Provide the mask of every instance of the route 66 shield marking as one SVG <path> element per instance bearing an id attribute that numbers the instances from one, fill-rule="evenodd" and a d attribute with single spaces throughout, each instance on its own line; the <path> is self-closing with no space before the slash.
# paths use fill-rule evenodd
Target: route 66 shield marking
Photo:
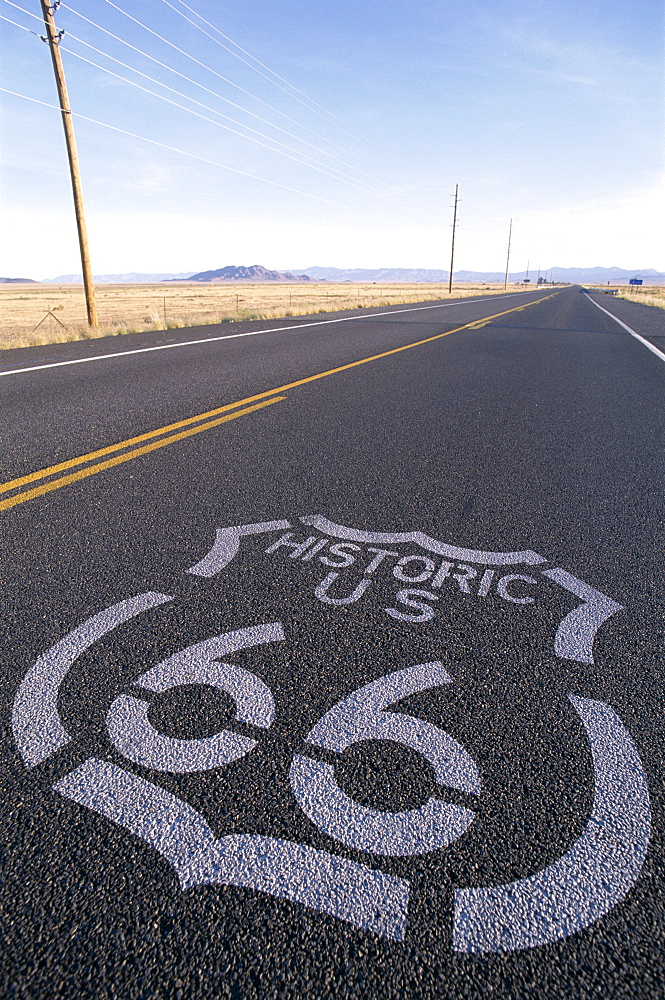
<path id="1" fill-rule="evenodd" d="M 160 774 L 221 773 L 260 751 L 279 714 L 278 692 L 247 663 L 253 652 L 287 648 L 292 641 L 287 617 L 226 630 L 178 650 L 134 679 L 131 691 L 118 693 L 108 707 L 105 724 L 112 753 L 89 756 L 52 786 L 56 791 L 144 840 L 172 865 L 183 890 L 208 883 L 245 887 L 297 903 L 389 940 L 404 940 L 418 886 L 406 867 L 397 875 L 394 859 L 437 858 L 475 824 L 482 810 L 483 775 L 468 750 L 446 730 L 398 703 L 415 695 L 440 691 L 456 682 L 433 647 L 431 660 L 399 664 L 352 690 L 342 690 L 303 737 L 287 768 L 291 796 L 327 848 L 251 831 L 216 836 L 208 818 L 160 784 Z M 482 602 L 491 597 L 508 608 L 527 609 L 540 599 L 544 579 L 582 602 L 565 613 L 550 638 L 555 657 L 593 664 L 593 643 L 600 626 L 623 606 L 532 551 L 500 552 L 472 550 L 440 542 L 421 532 L 362 532 L 313 515 L 293 524 L 286 519 L 220 528 L 210 551 L 187 571 L 204 580 L 223 574 L 239 553 L 245 537 L 268 543 L 261 553 L 303 574 L 309 610 L 319 607 L 345 614 L 370 603 L 384 628 L 416 629 L 433 621 L 447 600 Z M 614 907 L 638 880 L 650 840 L 650 807 L 646 778 L 635 744 L 613 709 L 605 703 L 570 693 L 567 701 L 579 720 L 590 750 L 594 780 L 593 803 L 582 833 L 559 859 L 528 876 L 506 884 L 455 888 L 453 895 L 452 950 L 467 953 L 513 951 L 564 938 L 591 925 Z M 61 685 L 78 659 L 121 625 L 129 625 L 174 600 L 172 595 L 150 591 L 121 601 L 87 619 L 39 657 L 23 678 L 14 702 L 13 729 L 18 751 L 28 768 L 37 767 L 72 742 L 57 709 Z M 375 742 L 395 744 L 419 755 L 433 772 L 433 791 L 419 806 L 390 811 L 363 803 L 340 786 L 335 765 L 348 748 Z M 150 722 L 150 698 L 193 684 L 230 697 L 236 714 L 229 726 L 205 737 L 169 737 Z"/>

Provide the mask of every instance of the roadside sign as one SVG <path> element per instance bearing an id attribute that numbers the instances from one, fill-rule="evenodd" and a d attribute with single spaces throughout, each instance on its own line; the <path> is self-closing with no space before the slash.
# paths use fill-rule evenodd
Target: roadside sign
<path id="1" fill-rule="evenodd" d="M 638 286 L 643 284 L 643 279 L 635 278 L 633 278 L 629 280 L 629 284 L 632 285 L 638 285 Z"/>

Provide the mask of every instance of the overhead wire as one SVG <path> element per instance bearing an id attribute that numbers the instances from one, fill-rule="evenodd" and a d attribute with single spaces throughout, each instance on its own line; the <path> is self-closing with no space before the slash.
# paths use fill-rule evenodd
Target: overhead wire
<path id="1" fill-rule="evenodd" d="M 75 111 L 71 111 L 72 116 L 138 140 L 144 141 L 156 146 L 223 169 L 242 176 L 255 180 L 328 204 L 339 207 L 338 202 L 282 183 L 211 159 L 118 127 Z M 2 92 L 57 111 L 61 111 L 60 107 L 0 86 L 0 92 Z M 372 217 L 372 213 L 364 212 Z"/>
<path id="2" fill-rule="evenodd" d="M 307 166 L 320 172 L 336 180 L 343 180 L 351 185 L 358 190 L 365 191 L 372 190 L 365 186 L 361 186 L 362 182 L 358 182 L 354 179 L 350 178 L 334 173 L 323 165 L 316 165 L 320 161 L 308 162 L 299 155 L 297 155 L 297 151 L 287 152 L 283 149 L 279 149 L 267 142 L 262 142 L 261 140 L 248 135 L 221 122 L 215 120 L 194 110 L 176 102 L 165 96 L 154 92 L 154 91 L 111 70 L 96 63 L 80 54 L 65 46 L 61 46 L 68 54 L 108 74 L 121 81 L 137 88 L 142 91 L 175 107 L 241 137 L 273 152 L 275 152 L 303 165 Z M 187 100 L 192 100 L 176 91 L 172 91 Z M 131 71 L 139 73 L 130 66 L 125 66 Z M 221 112 L 217 112 L 213 109 L 207 109 L 216 114 L 222 114 Z M 152 80 L 158 85 L 165 86 L 157 81 Z M 262 137 L 267 139 L 270 137 L 264 136 Z M 251 131 L 258 131 L 251 128 Z M 290 149 L 290 147 L 285 147 L 285 149 Z M 174 90 L 169 87 L 168 90 Z M 229 116 L 221 116 L 226 118 Z M 260 135 L 264 134 L 256 132 Z M 227 119 L 233 121 L 233 119 Z"/>
<path id="3" fill-rule="evenodd" d="M 314 110 L 309 104 L 295 97 L 287 88 L 282 86 L 249 62 L 228 46 L 221 42 L 167 0 L 162 1 L 179 16 L 199 30 L 216 44 L 291 98 L 296 100 L 310 111 Z M 210 27 L 222 37 L 238 48 L 261 65 L 260 61 L 247 52 L 240 46 L 186 4 L 182 3 L 184 7 Z M 339 119 L 339 125 L 336 121 L 337 127 L 341 127 L 350 137 L 364 139 L 360 133 L 355 134 L 350 130 Z M 268 67 L 264 67 L 270 74 L 272 71 Z M 326 118 L 327 124 L 331 124 L 330 120 Z M 313 132 L 317 135 L 321 134 Z"/>
<path id="4" fill-rule="evenodd" d="M 217 122 L 211 119 L 206 116 L 202 115 L 190 108 L 180 105 L 175 102 L 170 100 L 162 95 L 156 94 L 152 91 L 142 86 L 134 81 L 132 81 L 115 73 L 107 68 L 103 67 L 96 63 L 75 52 L 69 48 L 63 47 L 69 54 L 92 66 L 97 69 L 101 70 L 135 87 L 170 104 L 181 109 L 193 114 L 202 119 L 218 126 L 226 129 L 231 132 L 256 143 L 272 151 L 280 153 L 297 162 L 303 163 L 306 165 L 319 170 L 334 179 L 347 179 L 342 176 L 341 178 L 322 167 L 312 167 L 312 164 L 308 164 L 304 161 L 296 156 L 292 156 L 287 153 L 284 153 L 280 150 L 274 148 L 274 147 L 248 136 L 243 133 L 224 125 L 220 122 Z M 38 35 L 38 33 L 10 19 L 3 15 L 0 15 L 1 19 L 34 35 Z M 107 55 L 98 49 L 73 35 L 69 36 L 93 49 L 103 55 Z M 124 66 L 131 71 L 138 72 L 142 77 L 147 75 L 139 72 L 126 64 L 122 63 L 118 60 L 114 59 L 114 57 L 108 56 L 110 58 Z M 369 190 L 366 186 L 362 187 L 351 179 L 347 181 L 359 190 Z M 147 77 L 157 84 L 162 86 L 166 86 L 151 78 Z M 185 99 L 192 100 L 185 95 L 178 94 Z M 221 114 L 213 109 L 208 109 L 214 113 Z M 172 90 L 174 89 L 170 87 L 166 89 Z M 180 93 L 176 91 L 172 91 L 175 93 Z M 16 95 L 20 97 L 25 95 Z M 13 7 L 18 5 L 12 4 Z M 25 14 L 30 12 L 24 11 Z M 97 123 L 101 125 L 105 123 Z M 52 105 L 45 105 L 50 107 Z M 201 106 L 205 107 L 207 106 L 201 105 Z"/>
<path id="5" fill-rule="evenodd" d="M 254 56 L 228 36 L 223 33 L 219 29 L 197 12 L 192 9 L 188 4 L 184 3 L 184 0 L 178 0 L 182 5 L 211 28 L 215 32 L 235 46 L 242 52 L 268 72 L 274 76 L 288 87 L 297 92 L 302 97 L 312 105 L 319 109 L 319 111 L 327 115 L 346 130 L 348 134 L 352 134 L 366 142 L 371 142 L 364 136 L 355 130 L 351 129 L 340 119 L 332 113 L 328 111 L 315 101 L 309 97 L 274 71 L 267 66 Z M 67 4 L 61 2 L 60 6 L 68 10 L 89 23 L 93 26 L 114 38 L 115 39 L 128 46 L 148 58 L 158 63 L 165 68 L 170 70 L 175 73 L 176 71 L 147 54 L 148 53 L 143 52 L 124 40 L 115 35 L 111 32 L 86 17 Z M 264 102 L 259 98 L 247 91 L 243 91 L 246 95 L 260 101 L 272 110 L 281 115 L 300 127 L 301 127 L 332 145 L 336 145 L 340 149 L 338 145 L 327 138 L 312 130 L 286 115 L 278 109 L 276 109 Z M 41 22 L 42 24 L 42 18 L 38 15 L 26 10 L 15 3 L 11 0 L 6 0 L 4 1 L 27 15 Z M 286 90 L 280 85 L 279 89 L 288 94 L 295 99 L 299 100 L 295 95 Z M 136 20 L 130 15 L 123 11 L 114 4 L 110 4 L 122 13 L 134 20 Z M 227 51 L 228 51 L 237 58 L 240 59 L 240 57 L 226 46 L 221 46 Z M 172 7 L 168 0 L 163 1 L 177 13 L 184 17 L 177 9 Z M 157 34 L 148 28 L 140 22 L 135 22 L 154 34 Z M 220 77 L 233 86 L 237 86 L 237 85 L 223 77 Z M 262 72 L 260 75 L 267 79 L 275 85 L 278 86 L 274 81 L 270 81 Z M 298 102 L 309 108 L 309 104 L 306 103 L 301 100 Z M 244 64 L 249 66 L 254 69 L 256 69 L 244 60 L 241 60 Z M 191 22 L 189 18 L 185 18 L 196 27 L 200 27 L 193 22 Z M 157 35 L 157 37 L 164 41 L 168 41 L 162 38 L 162 36 Z M 189 80 L 196 85 L 201 86 L 194 81 Z M 216 72 L 210 69 L 210 67 L 205 67 L 212 72 Z M 240 108 L 240 106 L 234 104 L 233 106 Z M 221 97 L 221 95 L 216 94 L 215 96 Z M 16 24 L 17 26 L 22 27 L 24 26 Z M 221 99 L 228 100 L 228 99 L 222 97 Z M 13 24 L 17 22 L 9 22 Z M 243 90 L 239 86 L 238 89 Z M 306 140 L 298 140 L 303 142 Z M 207 35 L 209 33 L 203 32 Z M 184 78 L 190 80 L 186 77 L 182 77 Z M 207 90 L 209 88 L 202 88 Z M 234 103 L 229 101 L 228 101 L 228 103 Z M 5 20 L 9 20 L 6 17 Z M 24 30 L 30 30 L 29 28 Z M 265 119 L 259 119 L 263 121 Z M 215 92 L 209 91 L 211 93 Z M 247 113 L 252 113 L 248 111 Z"/>
<path id="6" fill-rule="evenodd" d="M 5 0 L 6 3 L 29 16 L 39 21 L 43 24 L 43 18 L 37 15 L 32 12 L 26 10 L 15 3 L 11 0 Z"/>
<path id="7" fill-rule="evenodd" d="M 207 25 L 215 32 L 273 76 L 273 80 L 227 46 L 219 42 L 179 10 L 168 0 L 162 0 L 165 4 L 200 30 L 237 59 L 293 99 L 297 101 L 305 107 L 323 117 L 328 121 L 332 121 L 340 127 L 349 135 L 360 139 L 370 145 L 374 145 L 366 136 L 351 127 L 282 77 L 245 49 L 182 0 L 178 0 L 179 3 Z"/>
<path id="8" fill-rule="evenodd" d="M 69 11 L 105 34 L 136 52 L 151 61 L 195 86 L 230 105 L 240 111 L 247 114 L 270 127 L 275 129 L 303 144 L 308 146 L 325 156 L 366 177 L 374 183 L 383 185 L 396 195 L 395 187 L 387 182 L 382 180 L 330 152 L 287 130 L 252 111 L 238 104 L 216 91 L 214 91 L 202 84 L 165 63 L 129 42 L 93 21 L 69 5 L 64 3 L 60 6 Z M 197 60 L 191 56 L 187 57 L 192 59 L 226 82 L 227 78 L 219 74 L 214 70 Z M 156 36 L 170 45 L 174 45 L 159 35 L 146 26 L 137 21 L 137 23 Z M 288 116 L 283 116 L 300 127 L 305 127 Z M 238 88 L 251 97 L 255 97 L 249 92 L 244 90 L 243 88 Z M 189 55 L 176 46 L 172 46 L 186 55 Z M 318 137 L 319 133 L 313 132 L 309 129 L 305 129 Z M 272 106 L 265 102 L 261 101 L 265 105 L 272 110 Z M 131 19 L 136 20 L 130 14 L 125 15 Z M 115 4 L 109 4 L 119 10 Z M 167 86 L 158 82 L 159 86 Z M 338 148 L 337 144 L 330 143 Z M 324 136 L 324 141 L 329 142 Z M 6 0 L 6 2 L 11 2 L 11 0 Z M 108 55 L 108 58 L 114 58 Z M 76 37 L 72 35 L 69 37 Z"/>
<path id="9" fill-rule="evenodd" d="M 311 132 L 319 138 L 339 148 L 338 144 L 317 133 L 293 119 L 256 95 L 252 93 L 175 44 L 130 14 L 111 0 L 103 0 L 111 7 L 187 58 L 252 99 L 307 131 Z M 62 3 L 63 8 L 77 12 L 67 4 Z"/>
<path id="10" fill-rule="evenodd" d="M 321 164 L 321 161 L 301 150 L 294 150 L 293 147 L 288 146 L 277 139 L 269 137 L 250 126 L 240 122 L 209 106 L 183 93 L 156 79 L 115 57 L 80 38 L 71 32 L 67 32 L 65 37 L 72 39 L 89 48 L 106 58 L 138 75 L 186 100 L 199 106 L 227 120 L 232 122 L 240 127 L 248 130 L 267 139 L 271 142 L 281 145 L 293 152 L 297 152 L 301 156 L 310 159 L 314 162 Z M 282 129 L 278 126 L 274 126 L 280 131 L 289 136 L 297 141 L 302 142 L 326 156 L 338 162 L 345 163 L 323 150 L 294 135 L 286 130 Z M 172 69 L 170 70 L 196 86 L 201 86 L 195 81 Z M 166 64 L 164 64 L 150 56 L 146 53 L 142 53 L 141 50 L 135 49 L 141 54 L 146 56 L 165 68 L 170 69 Z M 337 168 L 325 165 L 330 169 L 338 172 L 341 177 L 349 177 L 341 171 L 337 171 Z M 259 116 L 253 115 L 259 120 L 272 127 L 273 124 Z M 206 91 L 217 97 L 222 96 L 207 88 L 201 87 Z M 63 46 L 66 51 L 75 56 L 78 55 L 73 50 L 65 46 Z M 90 63 L 100 69 L 107 71 L 102 67 L 96 66 L 98 64 Z M 93 25 L 103 31 L 107 30 L 97 25 Z M 133 49 L 137 48 L 126 43 L 124 43 Z M 349 180 L 357 181 L 357 178 L 349 178 Z M 92 24 L 87 17 L 83 19 Z M 240 107 L 231 102 L 233 107 Z M 222 97 L 222 100 L 227 100 Z M 121 77 L 119 79 L 126 79 Z M 241 108 L 239 110 L 246 110 Z M 111 36 L 115 38 L 116 36 Z"/>
<path id="11" fill-rule="evenodd" d="M 69 54 L 94 67 L 113 76 L 122 81 L 139 89 L 180 109 L 195 115 L 195 116 L 225 129 L 244 138 L 279 154 L 301 163 L 336 180 L 342 180 L 351 185 L 358 190 L 368 191 L 378 197 L 389 197 L 392 201 L 395 197 L 394 193 L 384 192 L 370 188 L 366 183 L 359 178 L 352 178 L 340 171 L 330 164 L 323 164 L 303 151 L 299 150 L 294 150 L 278 140 L 268 137 L 254 129 L 250 126 L 240 123 L 219 111 L 201 103 L 190 97 L 147 75 L 97 48 L 84 40 L 79 38 L 71 33 L 67 33 L 69 37 L 90 48 L 107 58 L 113 61 L 135 73 L 166 89 L 188 101 L 195 103 L 214 114 L 218 115 L 236 124 L 240 127 L 256 133 L 269 141 L 275 143 L 283 147 L 291 152 L 286 152 L 262 142 L 252 137 L 227 126 L 220 122 L 216 121 L 198 113 L 191 108 L 184 107 L 162 95 L 148 89 L 133 81 L 119 75 L 105 67 L 99 65 L 72 50 L 71 48 L 65 49 Z M 219 166 L 230 171 L 282 187 L 293 192 L 304 194 L 309 197 L 316 198 L 321 201 L 332 203 L 330 199 L 323 198 L 300 191 L 287 185 L 283 185 L 279 183 L 239 169 L 197 155 L 168 145 L 127 131 L 89 117 L 76 113 L 78 117 L 83 118 L 107 128 L 113 129 L 124 134 L 149 142 L 153 144 L 200 160 L 204 162 Z M 176 70 L 139 49 L 123 39 L 97 24 L 67 5 L 61 4 L 73 13 L 100 30 L 105 33 L 166 69 L 182 77 L 186 80 L 217 97 L 236 107 L 244 112 L 248 110 L 235 104 L 214 91 L 212 91 Z M 320 147 L 311 147 L 358 172 L 367 176 L 372 180 L 376 182 L 378 179 L 360 170 L 319 148 Z M 274 127 L 300 142 L 303 142 L 308 145 L 313 145 L 287 131 L 250 112 L 246 112 L 272 127 Z M 42 23 L 42 18 L 23 8 L 11 0 L 5 0 L 6 3 L 32 18 L 37 20 Z M 39 37 L 44 37 L 30 29 L 0 14 L 1 18 L 11 24 Z M 48 107 L 53 107 L 44 102 L 40 102 L 33 98 L 29 98 L 17 93 L 16 96 L 23 97 L 36 103 L 43 103 Z M 140 25 L 153 34 L 157 34 L 146 26 Z M 112 6 L 119 10 L 116 5 L 106 0 Z M 378 182 L 387 186 L 383 180 Z M 12 91 L 5 91 L 8 93 L 15 93 Z M 314 161 L 308 164 L 307 160 Z M 137 20 L 128 15 L 132 20 Z M 158 34 L 157 38 L 162 38 Z M 335 173 L 330 172 L 335 170 Z M 184 51 L 179 49 L 177 51 Z M 293 153 L 296 155 L 289 155 Z M 301 159 L 305 157 L 308 159 Z"/>
<path id="12" fill-rule="evenodd" d="M 307 131 L 313 131 L 304 126 L 242 87 L 176 45 L 137 19 L 111 0 L 103 0 L 111 7 L 186 57 L 248 96 L 291 121 Z M 391 187 L 388 183 L 371 175 L 367 175 L 376 183 Z M 340 149 L 339 145 L 315 132 L 314 134 Z M 367 173 L 347 163 L 344 164 L 361 173 Z M 69 10 L 74 10 L 69 5 L 63 3 L 62 6 Z"/>
<path id="13" fill-rule="evenodd" d="M 1 19 L 34 35 L 40 38 L 38 32 L 33 31 L 25 26 L 8 18 L 4 15 L 0 15 Z"/>

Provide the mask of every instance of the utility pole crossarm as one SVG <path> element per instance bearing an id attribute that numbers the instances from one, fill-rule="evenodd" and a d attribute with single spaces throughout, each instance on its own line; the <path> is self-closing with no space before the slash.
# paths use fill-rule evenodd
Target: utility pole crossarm
<path id="1" fill-rule="evenodd" d="M 69 164 L 81 257 L 83 278 L 86 300 L 88 323 L 92 328 L 98 325 L 93 278 L 90 259 L 78 157 L 74 133 L 71 111 L 59 46 L 62 32 L 58 32 L 54 20 L 53 14 L 58 5 L 53 6 L 46 0 L 40 0 L 46 32 L 45 40 L 48 44 L 51 54 L 63 123 Z"/>

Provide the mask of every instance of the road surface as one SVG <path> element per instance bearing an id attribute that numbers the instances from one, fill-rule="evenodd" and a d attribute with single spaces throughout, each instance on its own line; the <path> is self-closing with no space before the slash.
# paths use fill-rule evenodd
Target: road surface
<path id="1" fill-rule="evenodd" d="M 663 760 L 663 407 L 665 323 L 656 310 L 567 287 L 488 298 L 164 332 L 8 352 L 0 354 L 2 617 L 1 977 L 12 997 L 409 998 L 662 997 L 665 982 Z"/>

